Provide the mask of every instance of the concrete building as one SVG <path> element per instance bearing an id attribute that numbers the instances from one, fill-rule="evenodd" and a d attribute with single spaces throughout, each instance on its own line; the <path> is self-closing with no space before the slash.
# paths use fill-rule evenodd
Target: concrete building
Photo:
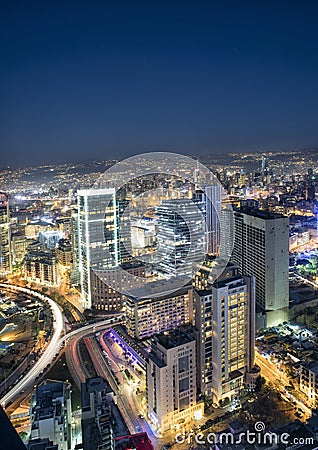
<path id="1" fill-rule="evenodd" d="M 63 218 L 56 219 L 56 221 L 55 222 L 58 228 L 58 231 L 62 234 L 64 238 L 69 239 L 71 239 L 73 228 L 72 217 L 61 217 Z"/>
<path id="2" fill-rule="evenodd" d="M 27 252 L 28 247 L 32 241 L 21 234 L 14 234 L 16 235 L 12 235 L 11 240 L 12 258 L 12 262 L 13 266 L 16 266 L 22 264 L 25 256 Z"/>
<path id="3" fill-rule="evenodd" d="M 48 438 L 43 438 L 45 439 L 35 439 L 29 442 L 28 447 L 27 445 L 27 450 L 58 450 L 58 445 L 54 445 Z"/>
<path id="4" fill-rule="evenodd" d="M 58 263 L 56 255 L 53 250 L 43 250 L 43 247 L 37 242 L 36 242 L 28 247 L 28 250 L 24 260 L 24 277 L 29 281 L 33 282 L 38 283 L 45 286 L 52 287 L 58 286 L 60 283 L 60 278 L 58 268 Z"/>
<path id="5" fill-rule="evenodd" d="M 144 282 L 146 268 L 142 262 L 135 261 L 124 263 L 119 265 L 119 267 L 102 271 L 100 270 L 91 271 L 92 308 L 96 309 L 101 313 L 108 313 L 112 311 L 120 311 L 123 309 L 124 299 L 122 292 L 128 289 L 135 288 L 139 285 L 140 287 Z"/>
<path id="6" fill-rule="evenodd" d="M 85 380 L 87 381 L 81 385 L 82 426 L 83 450 L 115 450 L 115 438 L 119 436 L 124 436 L 128 434 L 128 430 L 117 407 L 114 402 L 114 396 L 113 392 L 106 381 L 100 377 L 96 377 Z"/>
<path id="7" fill-rule="evenodd" d="M 186 285 L 182 286 L 182 278 L 178 278 L 148 283 L 141 288 L 132 290 L 125 293 L 125 302 L 126 324 L 128 334 L 138 339 L 143 339 L 160 332 L 173 329 L 184 324 L 191 323 L 193 319 L 193 304 L 192 287 L 187 278 L 183 279 Z"/>
<path id="8" fill-rule="evenodd" d="M 196 394 L 196 348 L 195 335 L 192 328 L 184 329 L 179 329 L 174 330 L 156 335 L 152 343 L 152 347 L 146 367 L 147 404 L 148 416 L 160 433 L 166 432 L 170 430 L 178 430 L 182 428 L 193 421 L 198 420 L 203 416 L 204 408 L 203 403 L 197 403 Z"/>
<path id="9" fill-rule="evenodd" d="M 307 397 L 310 404 L 315 408 L 317 407 L 318 399 L 318 362 L 314 361 L 313 362 L 307 363 L 300 366 L 300 391 L 304 393 Z"/>
<path id="10" fill-rule="evenodd" d="M 254 276 L 256 280 L 256 302 L 261 311 L 265 312 L 267 317 L 267 327 L 278 325 L 288 319 L 289 295 L 289 218 L 277 214 L 261 211 L 251 208 L 242 208 L 234 212 L 235 220 L 235 239 L 232 260 L 239 265 L 241 273 Z"/>
<path id="11" fill-rule="evenodd" d="M 195 304 L 195 323 L 198 335 L 197 342 L 198 388 L 202 394 L 212 397 L 214 403 L 218 403 L 236 396 L 246 383 L 246 373 L 252 373 L 254 365 L 255 323 L 255 293 L 254 278 L 252 277 L 238 275 L 238 268 L 234 266 L 229 266 L 222 276 L 208 288 L 194 290 Z"/>
<path id="12" fill-rule="evenodd" d="M 66 239 L 61 239 L 58 243 L 57 247 L 56 248 L 56 254 L 58 262 L 61 265 L 68 268 L 71 268 L 73 263 L 73 249 L 70 241 Z"/>
<path id="13" fill-rule="evenodd" d="M 11 248 L 10 239 L 11 241 L 10 230 L 10 221 L 9 202 L 8 197 L 5 193 L 0 193 L 0 275 L 5 275 L 11 272 L 12 268 Z"/>
<path id="14" fill-rule="evenodd" d="M 57 446 L 57 450 L 69 450 L 72 448 L 71 435 L 71 396 L 70 391 L 71 387 L 69 383 L 61 382 L 55 382 L 47 380 L 37 387 L 33 397 L 30 410 L 31 422 L 31 428 L 30 441 L 42 439 L 47 439 Z"/>

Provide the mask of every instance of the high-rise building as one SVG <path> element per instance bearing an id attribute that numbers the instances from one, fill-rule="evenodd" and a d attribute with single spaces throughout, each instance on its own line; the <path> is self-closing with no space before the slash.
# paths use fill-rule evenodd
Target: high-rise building
<path id="1" fill-rule="evenodd" d="M 238 275 L 238 270 L 236 266 L 229 265 L 220 278 L 211 286 L 194 290 L 195 306 L 196 313 L 195 318 L 195 323 L 197 331 L 198 375 L 197 381 L 200 392 L 205 395 L 212 397 L 214 403 L 218 403 L 236 396 L 244 386 L 246 373 L 252 372 L 254 363 L 255 327 L 255 289 L 253 277 Z"/>
<path id="2" fill-rule="evenodd" d="M 198 201 L 187 199 L 179 199 L 175 200 L 164 200 L 155 212 L 158 220 L 158 229 L 157 233 L 158 249 L 156 257 L 158 262 L 157 267 L 165 276 L 170 277 L 182 275 L 192 276 L 194 272 L 194 262 L 202 262 L 202 253 L 205 252 L 205 224 L 204 215 Z"/>
<path id="3" fill-rule="evenodd" d="M 130 251 L 130 237 L 129 218 L 127 212 L 126 203 L 120 200 L 116 199 L 116 192 L 114 188 L 101 189 L 78 190 L 78 218 L 77 225 L 78 231 L 79 263 L 80 280 L 83 304 L 87 308 L 91 308 L 93 299 L 92 294 L 92 284 L 91 286 L 92 271 L 102 271 L 116 267 L 122 262 L 128 260 Z"/>
<path id="4" fill-rule="evenodd" d="M 5 193 L 0 193 L 0 275 L 5 275 L 11 272 L 11 263 L 12 265 L 11 256 L 10 233 L 10 223 L 9 202 L 8 197 Z"/>
<path id="5" fill-rule="evenodd" d="M 125 293 L 125 302 L 126 324 L 128 333 L 135 338 L 139 339 L 143 339 L 160 332 L 173 329 L 184 324 L 191 323 L 193 318 L 193 300 L 192 287 L 190 281 L 185 277 L 184 281 L 186 285 L 182 286 L 181 278 L 157 281 L 145 284 L 142 288 L 135 289 Z"/>
<path id="6" fill-rule="evenodd" d="M 264 155 L 262 156 L 261 171 L 261 172 L 263 176 L 267 176 L 268 174 L 269 167 L 268 164 L 268 157 Z"/>
<path id="7" fill-rule="evenodd" d="M 221 230 L 220 226 L 222 206 L 222 185 L 217 185 L 215 186 L 209 186 L 205 187 L 204 195 L 204 199 L 206 215 L 206 225 L 207 229 L 206 231 L 207 235 L 206 239 L 207 243 L 207 254 L 220 255 L 221 235 Z"/>
<path id="8" fill-rule="evenodd" d="M 203 403 L 198 403 L 196 396 L 196 347 L 195 334 L 192 328 L 188 327 L 187 329 L 177 329 L 164 333 L 155 336 L 146 366 L 147 406 L 149 417 L 159 432 L 165 432 L 171 430 L 177 430 L 182 428 L 190 422 L 201 419 L 203 415 Z"/>
<path id="9" fill-rule="evenodd" d="M 281 323 L 288 319 L 289 297 L 289 218 L 279 214 L 270 213 L 250 208 L 240 208 L 234 212 L 235 229 L 235 240 L 232 258 L 234 262 L 238 264 L 241 273 L 255 276 L 256 282 L 256 302 L 262 311 L 266 312 L 267 322 L 267 328 Z"/>
<path id="10" fill-rule="evenodd" d="M 79 248 L 78 241 L 79 243 L 78 222 L 79 220 L 78 213 L 74 208 L 71 215 L 71 235 L 70 235 L 73 254 L 72 259 L 73 261 L 70 272 L 70 285 L 76 287 L 80 286 L 80 272 L 79 268 L 80 264 L 79 257 Z"/>
<path id="11" fill-rule="evenodd" d="M 57 450 L 68 450 L 72 448 L 71 435 L 71 398 L 70 387 L 70 383 L 45 381 L 41 385 L 37 386 L 35 394 L 32 400 L 30 409 L 31 423 L 31 428 L 30 441 L 37 440 L 47 439 L 57 446 Z"/>

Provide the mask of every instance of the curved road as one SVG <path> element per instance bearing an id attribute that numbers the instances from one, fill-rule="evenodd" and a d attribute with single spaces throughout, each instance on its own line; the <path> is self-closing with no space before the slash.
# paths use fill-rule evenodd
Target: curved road
<path id="1" fill-rule="evenodd" d="M 92 330 L 97 330 L 113 323 L 114 317 L 103 320 L 103 321 L 86 325 L 78 329 L 61 336 L 64 332 L 64 317 L 60 307 L 49 297 L 30 289 L 4 283 L 0 283 L 0 287 L 25 293 L 37 298 L 47 303 L 51 308 L 53 316 L 53 334 L 45 350 L 39 359 L 35 363 L 25 376 L 9 391 L 0 399 L 0 402 L 3 407 L 18 396 L 22 391 L 34 384 L 34 381 L 52 361 L 57 354 L 59 353 L 61 348 L 67 340 L 79 334 L 88 332 Z M 122 315 L 123 314 L 118 314 L 119 321 Z"/>
<path id="2" fill-rule="evenodd" d="M 37 292 L 26 288 L 0 283 L 0 287 L 29 294 L 47 303 L 51 309 L 53 316 L 53 334 L 45 350 L 40 358 L 35 363 L 26 375 L 6 394 L 0 399 L 1 406 L 5 406 L 9 402 L 23 390 L 27 388 L 34 380 L 45 368 L 53 359 L 60 349 L 61 343 L 60 337 L 64 330 L 64 318 L 61 310 L 57 304 L 50 298 Z"/>

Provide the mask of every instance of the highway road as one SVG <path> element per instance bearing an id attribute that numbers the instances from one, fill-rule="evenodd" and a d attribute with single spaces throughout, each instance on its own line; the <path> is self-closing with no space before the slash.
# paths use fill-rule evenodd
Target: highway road
<path id="1" fill-rule="evenodd" d="M 122 314 L 119 314 L 115 317 L 106 319 L 97 323 L 89 324 L 65 334 L 64 331 L 64 317 L 60 306 L 50 298 L 36 291 L 30 289 L 4 283 L 0 283 L 0 287 L 15 291 L 23 292 L 47 303 L 51 309 L 53 316 L 53 334 L 46 348 L 43 353 L 24 377 L 5 394 L 0 400 L 1 405 L 4 407 L 24 391 L 34 385 L 35 380 L 60 352 L 61 348 L 73 338 L 78 335 L 84 336 L 90 332 L 104 329 L 114 321 L 117 323 L 121 321 Z"/>
<path id="2" fill-rule="evenodd" d="M 131 433 L 146 431 L 156 449 L 160 449 L 165 442 L 171 441 L 171 437 L 163 439 L 158 437 L 146 419 L 141 419 L 139 416 L 141 409 L 140 399 L 137 397 L 136 390 L 138 386 L 138 382 L 129 381 L 124 377 L 123 370 L 126 365 L 126 361 L 117 362 L 119 358 L 114 355 L 104 339 L 104 333 L 100 336 L 100 340 L 103 350 L 107 353 L 107 357 L 105 357 L 95 337 L 90 337 L 88 342 L 86 339 L 87 347 L 90 351 L 90 356 L 97 372 L 101 376 L 107 379 L 115 393 L 117 394 L 118 406 Z M 112 374 L 115 373 L 119 381 L 119 387 Z M 137 378 L 136 373 L 133 378 Z"/>
<path id="3" fill-rule="evenodd" d="M 61 336 L 64 331 L 64 317 L 60 307 L 50 298 L 35 291 L 25 288 L 0 283 L 0 287 L 25 293 L 47 303 L 51 310 L 53 315 L 53 334 L 46 348 L 41 356 L 34 364 L 25 376 L 7 393 L 0 399 L 1 406 L 4 406 L 16 397 L 23 390 L 27 389 L 30 385 L 34 383 L 35 378 L 50 364 L 55 356 L 59 352 L 61 345 Z"/>

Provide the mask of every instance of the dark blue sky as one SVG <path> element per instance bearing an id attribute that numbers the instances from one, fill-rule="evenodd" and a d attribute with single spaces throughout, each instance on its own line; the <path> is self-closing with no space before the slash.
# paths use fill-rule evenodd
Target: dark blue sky
<path id="1" fill-rule="evenodd" d="M 146 151 L 175 151 L 189 154 L 240 151 L 276 150 L 318 147 L 318 5 L 317 1 L 203 2 L 126 2 L 15 1 L 2 3 L 0 19 L 1 72 L 0 123 L 1 164 L 24 165 L 74 160 L 119 158 Z"/>

